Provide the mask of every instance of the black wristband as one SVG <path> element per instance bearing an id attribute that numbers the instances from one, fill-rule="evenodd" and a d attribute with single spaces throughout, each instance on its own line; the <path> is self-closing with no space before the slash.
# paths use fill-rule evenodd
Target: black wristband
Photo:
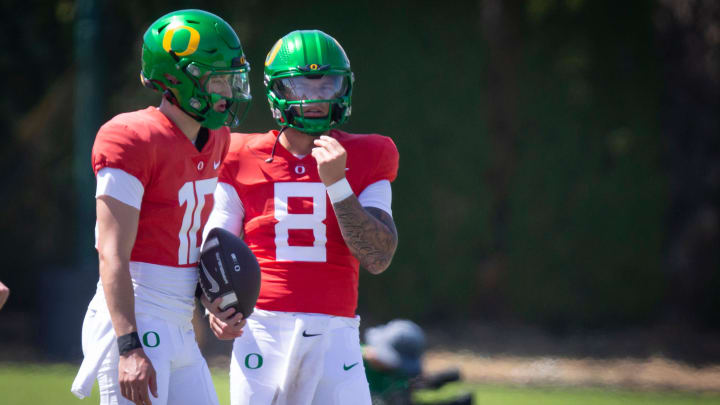
<path id="1" fill-rule="evenodd" d="M 137 332 L 132 332 L 122 336 L 117 337 L 117 342 L 120 356 L 130 351 L 138 348 L 142 348 L 142 345 L 140 341 L 139 336 Z"/>

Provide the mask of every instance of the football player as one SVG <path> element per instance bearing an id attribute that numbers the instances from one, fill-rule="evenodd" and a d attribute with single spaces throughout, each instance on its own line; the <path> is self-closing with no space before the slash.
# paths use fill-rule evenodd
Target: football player
<path id="1" fill-rule="evenodd" d="M 271 111 L 281 129 L 258 134 L 232 134 L 230 151 L 222 169 L 215 195 L 215 205 L 206 229 L 219 226 L 242 236 L 257 257 L 262 271 L 261 289 L 255 312 L 247 320 L 247 329 L 241 337 L 242 325 L 228 323 L 211 314 L 209 321 L 213 332 L 221 339 L 235 338 L 230 369 L 231 404 L 371 404 L 358 333 L 359 318 L 356 314 L 359 266 L 376 275 L 388 268 L 397 246 L 397 234 L 391 211 L 391 183 L 397 176 L 399 154 L 391 138 L 375 134 L 350 134 L 337 129 L 350 115 L 354 77 L 346 53 L 334 38 L 318 30 L 293 31 L 277 41 L 267 56 L 265 64 L 265 85 Z"/>
<path id="2" fill-rule="evenodd" d="M 80 397 L 88 396 L 96 377 L 99 384 L 101 404 L 218 404 L 217 398 L 207 366 L 196 343 L 191 322 L 194 310 L 199 248 L 202 230 L 211 210 L 218 173 L 229 146 L 229 125 L 237 124 L 250 97 L 248 79 L 249 66 L 238 38 L 230 25 L 216 15 L 198 10 L 181 10 L 162 16 L 148 28 L 143 39 L 141 80 L 145 86 L 163 93 L 160 105 L 116 116 L 99 129 L 92 151 L 92 165 L 97 178 L 96 205 L 97 214 L 96 233 L 100 279 L 95 297 L 90 302 L 83 326 L 83 350 L 85 358 L 71 390 Z M 228 319 L 232 310 L 218 314 L 217 305 L 204 302 L 208 309 L 231 324 L 240 322 L 239 314 Z"/>

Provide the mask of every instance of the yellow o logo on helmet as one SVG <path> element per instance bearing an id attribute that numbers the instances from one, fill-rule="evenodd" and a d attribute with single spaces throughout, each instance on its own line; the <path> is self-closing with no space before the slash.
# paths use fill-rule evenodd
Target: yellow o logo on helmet
<path id="1" fill-rule="evenodd" d="M 192 54 L 196 51 L 199 45 L 200 35 L 198 31 L 191 27 L 183 25 L 178 25 L 167 30 L 163 38 L 163 49 L 167 52 L 171 51 L 172 40 L 175 34 L 179 30 L 187 30 L 190 34 L 190 38 L 188 42 L 187 47 L 181 52 L 174 52 L 178 56 L 184 56 Z"/>
<path id="2" fill-rule="evenodd" d="M 316 70 L 318 69 L 318 65 L 313 63 L 314 64 L 309 65 L 309 68 L 312 70 Z"/>
<path id="3" fill-rule="evenodd" d="M 277 54 L 278 53 L 283 42 L 281 38 L 275 44 L 266 57 L 265 66 L 269 66 L 274 60 Z"/>

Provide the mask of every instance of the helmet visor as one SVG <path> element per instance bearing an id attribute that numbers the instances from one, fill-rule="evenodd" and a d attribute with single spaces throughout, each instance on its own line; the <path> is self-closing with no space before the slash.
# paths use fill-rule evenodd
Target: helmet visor
<path id="1" fill-rule="evenodd" d="M 348 81 L 346 76 L 340 75 L 305 75 L 279 79 L 275 83 L 275 92 L 281 97 L 289 101 L 333 100 L 342 97 L 347 93 L 348 87 Z"/>
<path id="2" fill-rule="evenodd" d="M 230 71 L 211 71 L 203 81 L 203 90 L 207 93 L 221 96 L 229 101 L 246 101 L 251 99 L 249 77 L 247 70 L 234 70 Z"/>
<path id="3" fill-rule="evenodd" d="M 200 78 L 201 94 L 208 102 L 207 108 L 209 116 L 205 118 L 214 120 L 218 117 L 222 116 L 223 124 L 233 127 L 239 125 L 247 112 L 251 98 L 249 78 L 249 66 L 245 66 L 240 68 L 226 69 L 209 69 L 201 71 Z M 189 72 L 193 73 L 192 64 L 188 68 Z"/>

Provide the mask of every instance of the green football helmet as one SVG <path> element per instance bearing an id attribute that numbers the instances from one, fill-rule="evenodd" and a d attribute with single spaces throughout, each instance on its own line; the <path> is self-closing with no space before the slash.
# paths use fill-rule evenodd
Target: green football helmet
<path id="1" fill-rule="evenodd" d="M 245 57 L 239 38 L 229 24 L 214 14 L 200 10 L 180 10 L 168 14 L 155 21 L 145 32 L 143 40 L 141 80 L 146 87 L 162 92 L 170 101 L 196 120 L 204 127 L 215 130 L 223 125 L 238 126 L 246 114 L 251 100 L 249 77 L 250 66 Z M 220 113 L 212 107 L 221 100 L 225 100 L 225 110 Z"/>
<path id="2" fill-rule="evenodd" d="M 292 31 L 276 42 L 266 57 L 264 72 L 266 91 L 273 117 L 281 127 L 291 127 L 308 134 L 319 135 L 344 123 L 351 114 L 351 100 L 354 78 L 347 55 L 341 46 L 334 38 L 319 30 Z"/>

